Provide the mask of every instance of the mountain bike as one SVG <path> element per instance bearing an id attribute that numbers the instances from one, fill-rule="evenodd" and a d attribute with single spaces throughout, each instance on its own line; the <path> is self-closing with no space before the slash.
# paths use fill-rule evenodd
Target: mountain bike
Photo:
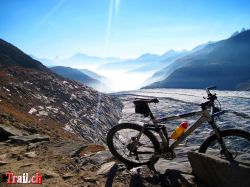
<path id="1" fill-rule="evenodd" d="M 238 129 L 231 129 L 221 130 L 216 123 L 216 118 L 226 112 L 221 109 L 220 101 L 219 103 L 216 93 L 211 93 L 211 91 L 217 87 L 215 86 L 206 88 L 207 97 L 204 99 L 208 99 L 204 103 L 200 104 L 201 110 L 184 114 L 160 118 L 155 118 L 149 106 L 149 103 L 157 103 L 160 101 L 156 98 L 147 99 L 143 98 L 138 98 L 134 100 L 135 108 L 135 113 L 138 113 L 150 118 L 150 122 L 142 125 L 134 123 L 122 123 L 111 128 L 107 135 L 107 144 L 111 153 L 119 160 L 130 167 L 136 167 L 142 165 L 153 165 L 161 158 L 169 159 L 170 160 L 175 158 L 175 154 L 174 149 L 182 142 L 196 129 L 204 124 L 209 124 L 213 130 L 213 134 L 206 138 L 204 142 L 201 145 L 198 151 L 202 153 L 211 154 L 221 157 L 221 158 L 239 162 L 250 162 L 250 133 L 246 131 Z M 175 120 L 183 118 L 191 117 L 193 116 L 199 116 L 199 118 L 184 132 L 174 141 L 170 140 L 167 130 L 166 125 L 161 123 Z"/>

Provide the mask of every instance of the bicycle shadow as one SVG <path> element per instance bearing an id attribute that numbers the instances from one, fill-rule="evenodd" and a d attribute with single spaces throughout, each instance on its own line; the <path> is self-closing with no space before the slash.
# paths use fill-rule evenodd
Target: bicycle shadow
<path id="1" fill-rule="evenodd" d="M 135 175 L 131 177 L 130 186 L 131 187 L 138 187 L 136 186 L 145 187 L 149 185 L 147 184 L 154 185 L 165 187 L 187 187 L 192 186 L 183 176 L 181 171 L 172 169 L 167 169 L 164 174 L 155 174 L 151 176 L 145 177 L 140 176 L 140 174 L 135 174 Z"/>
<path id="2" fill-rule="evenodd" d="M 130 178 L 128 183 L 126 184 L 130 187 L 146 187 L 150 186 L 169 187 L 190 187 L 195 185 L 191 184 L 190 183 L 184 176 L 182 175 L 186 173 L 184 173 L 181 171 L 173 169 L 166 169 L 165 173 L 163 174 L 157 173 L 153 174 L 149 174 L 146 176 L 141 174 L 140 168 L 139 170 L 138 168 L 136 173 L 130 175 Z M 117 174 L 118 166 L 114 165 L 111 169 L 107 177 L 107 179 L 105 187 L 111 187 L 113 186 L 114 178 L 115 178 Z"/>

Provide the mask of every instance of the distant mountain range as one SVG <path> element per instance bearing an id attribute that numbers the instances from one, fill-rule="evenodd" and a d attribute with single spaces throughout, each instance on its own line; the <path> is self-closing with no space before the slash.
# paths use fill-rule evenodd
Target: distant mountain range
<path id="1" fill-rule="evenodd" d="M 183 57 L 187 56 L 187 55 L 198 51 L 202 49 L 208 45 L 214 43 L 212 42 L 207 42 L 207 43 L 199 45 L 194 48 L 190 51 L 183 51 L 183 53 L 178 54 L 175 56 L 174 56 L 168 60 L 169 62 L 170 63 L 166 63 L 162 64 L 163 68 L 160 69 L 162 70 L 157 71 L 149 78 L 143 83 L 142 87 L 145 86 L 152 84 L 152 83 L 161 81 L 165 79 L 172 73 L 177 69 L 185 65 L 186 64 L 180 63 L 175 63 L 175 61 L 177 61 Z"/>
<path id="2" fill-rule="evenodd" d="M 118 62 L 110 63 L 101 65 L 98 69 L 103 69 L 122 70 L 129 72 L 127 73 L 145 72 L 150 71 L 154 71 L 158 70 L 177 59 L 178 58 L 187 54 L 187 51 L 183 50 L 184 51 L 177 51 L 171 50 L 161 55 L 159 55 L 148 53 L 142 55 L 137 58 L 133 59 L 125 60 Z"/>
<path id="3" fill-rule="evenodd" d="M 101 82 L 105 80 L 107 80 L 107 78 L 96 73 L 87 69 L 80 69 L 78 70 L 82 72 L 86 75 L 88 75 L 88 76 Z"/>
<path id="4" fill-rule="evenodd" d="M 52 71 L 65 78 L 66 78 L 80 82 L 95 89 L 99 91 L 107 91 L 108 89 L 104 84 L 103 82 L 105 78 L 89 70 L 83 69 L 76 69 L 69 67 L 60 66 L 56 66 L 50 68 Z"/>
<path id="5" fill-rule="evenodd" d="M 64 72 L 60 71 L 56 71 L 62 76 L 85 83 L 85 84 L 94 88 L 100 91 L 108 92 L 116 90 L 116 88 L 109 88 L 105 85 L 110 85 L 127 84 L 122 82 L 118 83 L 117 81 L 120 77 L 115 78 L 113 75 L 119 72 L 124 75 L 129 76 L 129 74 L 143 74 L 140 76 L 146 77 L 152 75 L 155 71 L 159 70 L 175 61 L 177 59 L 189 53 L 185 50 L 180 51 L 170 50 L 162 55 L 151 54 L 149 53 L 144 54 L 137 58 L 128 60 L 124 59 L 109 57 L 105 58 L 90 56 L 84 54 L 78 53 L 66 59 L 55 60 L 55 61 L 49 59 L 43 58 L 38 59 L 45 63 L 48 67 L 59 66 L 54 64 L 60 64 L 60 68 L 65 67 L 70 67 L 78 70 L 78 72 L 64 69 Z M 93 80 L 87 78 L 86 75 L 91 78 L 101 82 L 101 84 L 96 82 L 93 87 Z M 94 72 L 95 71 L 102 73 L 109 78 L 106 78 Z M 86 74 L 79 80 L 79 72 Z M 141 86 L 142 80 L 138 83 L 138 88 Z M 95 70 L 91 71 L 88 69 Z M 147 82 L 145 85 L 149 84 Z M 127 89 L 126 87 L 123 89 Z"/>
<path id="6" fill-rule="evenodd" d="M 150 63 L 154 63 L 152 62 L 156 61 L 159 56 L 154 54 L 146 53 L 148 54 L 144 54 L 137 58 L 133 59 L 125 60 L 118 62 L 107 63 L 100 66 L 99 69 L 103 69 L 120 70 L 128 71 L 130 70 L 141 67 L 141 66 Z"/>
<path id="7" fill-rule="evenodd" d="M 100 82 L 98 80 L 94 79 L 89 76 L 85 74 L 81 71 L 80 70 L 68 67 L 60 66 L 56 66 L 49 69 L 53 70 L 52 71 L 65 78 L 66 78 L 81 82 L 82 83 L 88 85 L 95 84 L 99 84 Z"/>
<path id="8" fill-rule="evenodd" d="M 112 57 L 101 57 L 91 56 L 81 53 L 77 53 L 72 56 L 67 58 L 59 59 L 54 59 L 56 60 L 44 58 L 35 58 L 40 61 L 45 65 L 49 67 L 56 66 L 60 66 L 80 68 L 95 68 L 103 64 L 109 63 L 122 61 L 123 59 Z"/>
<path id="9" fill-rule="evenodd" d="M 243 28 L 240 32 L 238 31 L 232 34 L 232 36 L 228 39 L 216 42 L 209 42 L 197 46 L 190 51 L 184 50 L 180 51 L 170 50 L 163 54 L 159 55 L 148 53 L 142 55 L 134 59 L 125 59 L 110 57 L 103 58 L 101 57 L 91 56 L 80 53 L 78 53 L 68 58 L 62 59 L 52 60 L 44 58 L 38 60 L 44 62 L 47 66 L 51 66 L 60 64 L 60 66 L 73 67 L 85 74 L 82 79 L 81 82 L 91 86 L 93 79 L 98 82 L 94 85 L 99 85 L 104 82 L 108 85 L 112 85 L 115 73 L 121 72 L 121 74 L 132 75 L 138 74 L 148 78 L 143 82 L 140 80 L 138 86 L 145 88 L 202 88 L 216 83 L 220 89 L 228 89 L 232 90 L 237 89 L 243 90 L 248 89 L 249 82 L 248 73 L 244 71 L 249 68 L 248 56 L 249 52 L 249 42 L 248 37 L 249 31 Z M 102 76 L 97 74 L 89 69 L 96 71 L 110 78 L 108 81 Z M 71 71 L 72 75 L 67 77 L 75 80 L 76 76 L 74 71 Z M 93 87 L 97 90 L 99 86 Z M 234 75 L 235 71 L 239 76 Z M 90 77 L 92 79 L 88 79 L 86 76 Z M 120 85 L 125 84 L 122 81 Z M 109 91 L 113 89 L 106 89 Z"/>
<path id="10" fill-rule="evenodd" d="M 187 50 L 177 51 L 173 50 L 169 50 L 169 51 L 163 54 L 164 55 L 159 55 L 158 58 L 157 57 L 153 63 L 151 63 L 143 64 L 141 67 L 134 69 L 131 71 L 129 72 L 140 72 L 155 71 L 159 70 L 168 65 L 169 65 L 175 61 L 175 60 L 184 56 L 187 54 L 188 54 L 188 52 Z"/>
<path id="11" fill-rule="evenodd" d="M 236 90 L 234 89 L 245 90 L 249 90 L 250 88 L 250 30 L 246 30 L 235 35 L 225 40 L 213 43 L 207 45 L 203 48 L 178 59 L 173 63 L 169 66 L 156 73 L 162 75 L 163 73 L 166 78 L 162 81 L 154 83 L 144 88 L 203 88 L 209 85 L 217 85 L 219 89 Z"/>

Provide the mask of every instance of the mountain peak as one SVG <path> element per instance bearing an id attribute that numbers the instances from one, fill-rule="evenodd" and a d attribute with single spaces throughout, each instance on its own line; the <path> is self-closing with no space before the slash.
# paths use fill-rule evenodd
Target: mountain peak
<path id="1" fill-rule="evenodd" d="M 233 37 L 238 35 L 239 34 L 244 32 L 248 30 L 249 29 L 247 29 L 244 27 L 243 27 L 240 32 L 238 30 L 233 33 L 230 37 Z"/>
<path id="2" fill-rule="evenodd" d="M 77 52 L 79 53 L 74 54 L 71 58 L 88 58 L 91 57 L 83 53 Z"/>
<path id="3" fill-rule="evenodd" d="M 19 49 L 13 45 L 7 42 L 2 39 L 0 39 L 0 65 L 9 66 L 17 66 L 27 68 L 31 68 L 35 69 L 48 71 L 48 69 L 40 62 L 36 60 L 35 60 L 28 55 L 23 52 Z"/>
<path id="4" fill-rule="evenodd" d="M 163 56 L 161 57 L 167 58 L 172 56 L 176 54 L 177 53 L 179 52 L 172 49 L 171 49 L 160 56 Z"/>
<path id="5" fill-rule="evenodd" d="M 159 57 L 159 55 L 148 53 L 146 53 L 137 58 L 137 60 L 144 61 L 150 61 L 154 60 Z"/>

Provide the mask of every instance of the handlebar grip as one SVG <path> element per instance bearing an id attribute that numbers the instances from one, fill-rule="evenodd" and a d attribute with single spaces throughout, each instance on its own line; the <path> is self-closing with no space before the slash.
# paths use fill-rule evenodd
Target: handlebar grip
<path id="1" fill-rule="evenodd" d="M 210 90 L 215 89 L 216 89 L 216 86 L 210 86 L 212 87 L 207 87 L 206 90 L 207 94 L 211 93 L 210 92 Z"/>

